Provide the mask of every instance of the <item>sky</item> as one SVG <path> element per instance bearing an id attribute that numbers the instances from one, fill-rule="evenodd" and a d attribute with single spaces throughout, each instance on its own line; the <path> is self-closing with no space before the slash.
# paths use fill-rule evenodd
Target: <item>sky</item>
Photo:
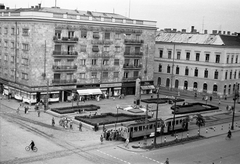
<path id="1" fill-rule="evenodd" d="M 197 31 L 202 32 L 207 29 L 209 34 L 214 30 L 223 31 L 240 32 L 240 0 L 1 0 L 0 3 L 3 3 L 6 7 L 15 8 L 24 8 L 34 6 L 40 3 L 42 4 L 42 7 L 51 7 L 55 6 L 55 1 L 57 6 L 64 9 L 76 9 L 86 11 L 93 11 L 114 13 L 129 17 L 133 19 L 150 20 L 157 21 L 157 26 L 159 29 L 170 28 L 174 28 L 178 30 L 185 29 L 190 32 L 191 26 L 194 26 Z"/>

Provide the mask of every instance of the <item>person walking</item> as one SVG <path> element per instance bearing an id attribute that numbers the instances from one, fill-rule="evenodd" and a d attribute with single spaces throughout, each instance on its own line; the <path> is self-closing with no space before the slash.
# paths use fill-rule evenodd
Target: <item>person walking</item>
<path id="1" fill-rule="evenodd" d="M 19 114 L 21 105 L 17 108 L 17 114 Z"/>
<path id="2" fill-rule="evenodd" d="M 70 125 L 70 129 L 73 129 L 73 121 L 71 119 L 69 125 Z"/>
<path id="3" fill-rule="evenodd" d="M 129 142 L 129 138 L 127 138 L 125 142 L 125 144 L 126 142 L 125 147 L 128 148 Z"/>
<path id="4" fill-rule="evenodd" d="M 164 164 L 169 164 L 169 159 L 167 158 Z"/>
<path id="5" fill-rule="evenodd" d="M 38 116 L 39 118 L 40 116 L 40 109 L 37 110 Z"/>
<path id="6" fill-rule="evenodd" d="M 82 123 L 80 121 L 79 126 L 79 131 L 82 131 Z"/>
<path id="7" fill-rule="evenodd" d="M 56 125 L 55 124 L 55 120 L 53 116 L 52 121 L 52 126 Z"/>
<path id="8" fill-rule="evenodd" d="M 100 139 L 102 145 L 103 142 L 103 135 L 101 133 Z"/>

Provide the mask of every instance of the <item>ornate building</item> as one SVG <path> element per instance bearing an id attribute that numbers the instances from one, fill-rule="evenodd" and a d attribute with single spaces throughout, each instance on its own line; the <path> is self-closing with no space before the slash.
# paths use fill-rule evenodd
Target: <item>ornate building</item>
<path id="1" fill-rule="evenodd" d="M 28 8 L 12 9 L 6 8 L 0 9 L 0 83 L 2 92 L 6 94 L 10 94 L 17 99 L 27 102 L 38 102 L 47 92 L 50 96 L 50 101 L 66 101 L 69 95 L 77 91 L 83 95 L 90 95 L 106 93 L 110 96 L 117 96 L 122 93 L 126 95 L 131 94 L 135 94 L 135 80 L 141 76 L 141 85 L 148 86 L 153 85 L 153 65 L 155 49 L 156 23 L 155 21 L 138 20 L 132 19 L 113 13 L 108 13 L 72 10 L 61 9 L 57 7 L 50 8 L 42 7 L 39 5 Z"/>
<path id="2" fill-rule="evenodd" d="M 158 34 L 156 38 L 156 43 L 154 73 L 154 84 L 177 90 L 185 90 L 208 94 L 215 94 L 219 96 L 229 96 L 233 95 L 237 84 L 239 89 L 240 77 L 240 35 L 225 35 L 217 33 L 213 34 L 200 34 L 193 30 L 191 33 L 171 31 L 169 32 L 163 31 Z"/>

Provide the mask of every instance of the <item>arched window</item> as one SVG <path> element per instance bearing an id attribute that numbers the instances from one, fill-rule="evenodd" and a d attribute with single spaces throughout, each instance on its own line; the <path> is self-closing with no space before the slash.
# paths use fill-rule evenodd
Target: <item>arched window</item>
<path id="1" fill-rule="evenodd" d="M 228 93 L 230 96 L 231 92 L 231 84 L 229 84 Z"/>
<path id="2" fill-rule="evenodd" d="M 194 75 L 196 77 L 198 77 L 198 70 L 199 69 L 195 68 Z"/>
<path id="3" fill-rule="evenodd" d="M 216 70 L 214 74 L 214 79 L 218 79 L 218 71 Z"/>
<path id="4" fill-rule="evenodd" d="M 170 85 L 170 79 L 168 77 L 166 80 L 166 87 L 169 87 Z"/>
<path id="5" fill-rule="evenodd" d="M 161 77 L 158 77 L 158 82 L 157 83 L 160 87 L 161 83 Z"/>
<path id="6" fill-rule="evenodd" d="M 171 68 L 169 64 L 167 67 L 167 73 L 170 73 L 171 72 Z"/>
<path id="7" fill-rule="evenodd" d="M 184 90 L 187 90 L 188 88 L 188 81 L 184 81 Z"/>
<path id="8" fill-rule="evenodd" d="M 158 71 L 161 72 L 162 72 L 162 66 L 163 65 L 159 64 Z"/>
<path id="9" fill-rule="evenodd" d="M 205 69 L 204 74 L 204 78 L 208 78 L 208 71 L 209 70 Z"/>
<path id="10" fill-rule="evenodd" d="M 207 91 L 208 86 L 207 85 L 205 82 L 203 85 L 203 91 Z"/>
<path id="11" fill-rule="evenodd" d="M 198 84 L 199 83 L 195 82 L 193 84 L 193 89 L 196 90 L 197 90 L 198 86 Z"/>
<path id="12" fill-rule="evenodd" d="M 176 79 L 175 82 L 175 88 L 178 89 L 179 84 L 179 80 Z"/>
<path id="13" fill-rule="evenodd" d="M 213 92 L 217 92 L 218 91 L 218 87 L 215 83 L 213 86 Z"/>
<path id="14" fill-rule="evenodd" d="M 188 75 L 189 74 L 189 70 L 187 66 L 185 69 L 185 75 Z"/>

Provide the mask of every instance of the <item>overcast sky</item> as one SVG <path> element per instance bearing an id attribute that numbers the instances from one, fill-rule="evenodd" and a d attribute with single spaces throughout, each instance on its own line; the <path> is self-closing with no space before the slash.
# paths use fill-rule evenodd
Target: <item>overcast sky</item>
<path id="1" fill-rule="evenodd" d="M 56 0 L 58 7 L 66 9 L 76 9 L 85 11 L 114 12 L 121 15 L 128 16 L 133 19 L 152 20 L 157 21 L 157 28 L 162 29 L 167 28 L 186 29 L 190 32 L 191 26 L 195 26 L 195 28 L 201 33 L 203 29 L 207 29 L 210 33 L 213 30 L 229 31 L 234 32 L 240 32 L 240 0 Z M 1 0 L 0 3 L 4 3 L 6 7 L 15 8 L 22 8 L 34 6 L 41 2 L 43 7 L 50 7 L 55 6 L 55 0 Z M 129 11 L 129 5 L 130 7 L 130 14 Z"/>

